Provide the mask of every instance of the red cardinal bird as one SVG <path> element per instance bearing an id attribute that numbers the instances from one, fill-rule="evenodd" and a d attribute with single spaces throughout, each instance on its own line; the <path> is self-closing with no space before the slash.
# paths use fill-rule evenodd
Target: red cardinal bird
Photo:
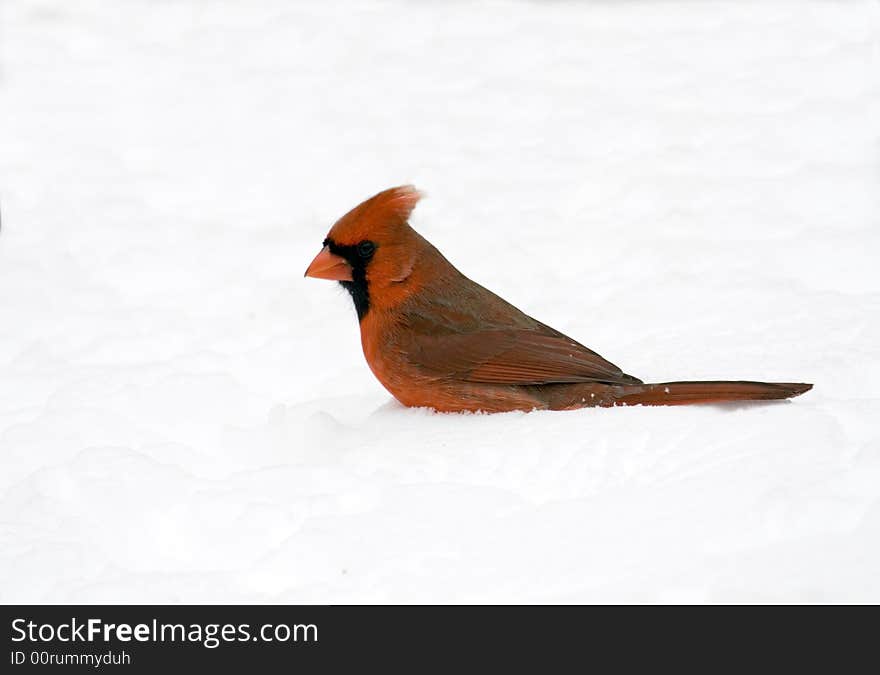
<path id="1" fill-rule="evenodd" d="M 439 411 L 475 411 L 496 412 L 539 409 L 562 410 L 593 406 L 636 405 L 670 405 L 792 398 L 813 388 L 811 384 L 714 381 L 646 384 L 569 337 L 527 315 L 498 296 L 463 275 L 407 223 L 420 195 L 412 186 L 404 186 L 383 191 L 354 208 L 335 223 L 324 242 L 323 248 L 306 270 L 305 276 L 338 281 L 352 296 L 360 324 L 363 351 L 370 368 L 382 385 L 405 406 L 431 407 Z"/>

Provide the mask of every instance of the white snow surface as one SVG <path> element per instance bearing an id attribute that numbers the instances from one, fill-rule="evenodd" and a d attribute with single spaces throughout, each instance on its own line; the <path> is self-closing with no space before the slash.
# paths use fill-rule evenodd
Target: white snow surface
<path id="1" fill-rule="evenodd" d="M 500 2 L 477 3 L 91 2 L 3 0 L 0 17 L 0 602 L 577 602 L 880 601 L 880 3 Z M 363 359 L 353 306 L 339 286 L 301 276 L 335 218 L 378 190 L 409 181 L 427 193 L 411 222 L 467 275 L 647 381 L 724 378 L 814 382 L 813 392 L 781 404 L 454 415 L 402 407 L 374 380 Z"/>

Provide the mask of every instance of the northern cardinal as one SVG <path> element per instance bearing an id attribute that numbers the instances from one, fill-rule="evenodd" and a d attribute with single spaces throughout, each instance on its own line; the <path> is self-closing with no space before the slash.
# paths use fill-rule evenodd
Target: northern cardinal
<path id="1" fill-rule="evenodd" d="M 811 384 L 728 381 L 676 382 L 645 384 L 571 338 L 529 316 L 490 291 L 464 276 L 431 244 L 408 225 L 408 219 L 421 195 L 410 185 L 385 190 L 355 207 L 334 224 L 324 241 L 323 247 L 306 270 L 305 276 L 338 281 L 351 294 L 359 320 L 363 352 L 374 375 L 391 394 L 406 406 L 429 407 L 443 412 L 464 411 L 496 412 L 539 409 L 564 410 L 593 406 L 636 405 L 672 405 L 790 398 L 810 390 Z"/>

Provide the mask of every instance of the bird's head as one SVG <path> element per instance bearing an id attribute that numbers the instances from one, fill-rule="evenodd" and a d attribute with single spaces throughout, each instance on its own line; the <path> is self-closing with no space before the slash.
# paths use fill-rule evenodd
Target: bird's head
<path id="1" fill-rule="evenodd" d="M 402 186 L 386 190 L 361 203 L 342 217 L 333 225 L 323 243 L 323 247 L 306 270 L 305 276 L 338 281 L 352 295 L 359 319 L 363 319 L 370 307 L 382 301 L 390 302 L 404 292 L 405 283 L 412 273 L 424 241 L 408 224 L 409 215 L 422 195 L 412 186 Z"/>

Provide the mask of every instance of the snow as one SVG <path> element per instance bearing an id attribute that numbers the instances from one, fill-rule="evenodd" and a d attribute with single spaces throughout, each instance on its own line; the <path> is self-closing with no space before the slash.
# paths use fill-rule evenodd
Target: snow
<path id="1" fill-rule="evenodd" d="M 880 601 L 880 270 L 880 6 L 876 3 L 487 3 L 87 2 L 9 0 L 0 11 L 0 602 L 571 602 Z M 815 382 L 815 390 L 787 404 L 627 409 L 446 416 L 398 405 L 374 380 L 362 358 L 354 309 L 341 288 L 301 276 L 335 218 L 380 189 L 410 181 L 428 194 L 411 221 L 465 273 L 646 381 L 728 378 Z"/>

